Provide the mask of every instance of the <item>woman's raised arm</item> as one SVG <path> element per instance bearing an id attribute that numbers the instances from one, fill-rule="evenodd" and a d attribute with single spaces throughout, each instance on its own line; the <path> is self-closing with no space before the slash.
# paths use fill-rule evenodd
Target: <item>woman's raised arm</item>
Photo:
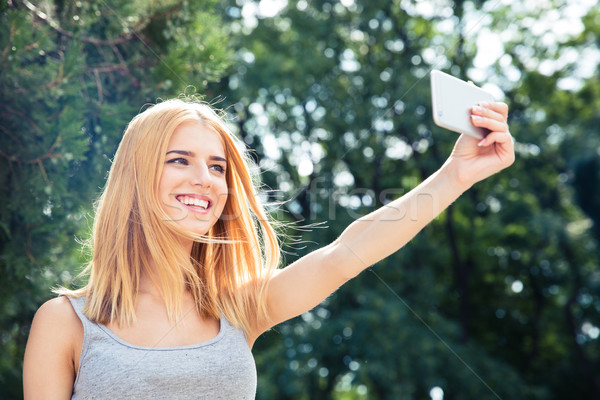
<path id="1" fill-rule="evenodd" d="M 345 282 L 355 276 L 368 267 L 400 249 L 465 191 L 475 183 L 511 165 L 514 160 L 514 147 L 507 123 L 508 107 L 503 103 L 484 103 L 472 109 L 472 120 L 475 126 L 487 128 L 491 131 L 482 141 L 463 135 L 458 139 L 451 155 L 440 169 L 414 189 L 400 198 L 355 221 L 346 228 L 336 241 L 305 256 L 277 273 L 271 280 L 268 293 L 268 308 L 272 319 L 270 325 L 274 325 L 307 311 L 317 305 Z M 259 332 L 250 333 L 249 339 L 253 339 L 271 326 L 262 326 Z"/>

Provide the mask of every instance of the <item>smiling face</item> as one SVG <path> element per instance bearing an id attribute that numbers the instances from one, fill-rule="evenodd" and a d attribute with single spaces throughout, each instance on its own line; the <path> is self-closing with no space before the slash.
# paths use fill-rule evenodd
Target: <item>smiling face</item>
<path id="1" fill-rule="evenodd" d="M 159 184 L 159 198 L 168 217 L 185 230 L 197 234 L 206 234 L 220 217 L 226 204 L 228 191 L 226 178 L 227 162 L 222 141 L 218 134 L 209 128 L 198 123 L 188 122 L 182 124 L 176 128 L 171 137 L 167 147 L 164 166 Z"/>

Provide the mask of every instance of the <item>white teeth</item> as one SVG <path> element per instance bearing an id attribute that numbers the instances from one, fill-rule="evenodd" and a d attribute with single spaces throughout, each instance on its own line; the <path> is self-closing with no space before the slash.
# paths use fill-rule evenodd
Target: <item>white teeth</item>
<path id="1" fill-rule="evenodd" d="M 184 196 L 177 199 L 185 205 L 191 205 L 206 208 L 208 207 L 208 201 L 200 199 L 187 196 Z"/>

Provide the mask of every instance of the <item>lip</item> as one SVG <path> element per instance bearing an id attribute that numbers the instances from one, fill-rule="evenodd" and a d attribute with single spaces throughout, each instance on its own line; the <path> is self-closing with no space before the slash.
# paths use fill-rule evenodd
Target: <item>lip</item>
<path id="1" fill-rule="evenodd" d="M 213 202 L 208 196 L 195 194 L 186 193 L 184 194 L 179 194 L 175 195 L 175 198 L 178 202 L 189 210 L 196 213 L 205 214 L 212 208 Z M 206 208 L 203 208 L 198 206 L 190 205 L 183 203 L 180 199 L 184 197 L 188 197 L 200 200 L 206 201 L 208 204 Z"/>

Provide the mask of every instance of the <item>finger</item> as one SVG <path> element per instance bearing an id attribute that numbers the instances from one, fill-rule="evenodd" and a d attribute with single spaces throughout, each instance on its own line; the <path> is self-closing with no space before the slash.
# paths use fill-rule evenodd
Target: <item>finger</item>
<path id="1" fill-rule="evenodd" d="M 486 128 L 493 132 L 497 131 L 499 132 L 504 131 L 508 132 L 508 127 L 507 123 L 503 120 L 499 120 L 491 118 L 484 117 L 477 115 L 471 115 L 471 120 L 474 125 L 482 128 Z"/>
<path id="2" fill-rule="evenodd" d="M 487 146 L 495 143 L 502 144 L 512 144 L 513 140 L 512 135 L 507 131 L 497 131 L 489 133 L 484 139 L 482 139 L 479 143 L 480 146 Z"/>
<path id="3" fill-rule="evenodd" d="M 482 102 L 478 104 L 478 105 L 483 108 L 492 110 L 498 113 L 504 117 L 505 118 L 509 117 L 508 116 L 508 106 L 506 103 L 502 102 Z"/>
<path id="4" fill-rule="evenodd" d="M 498 121 L 504 122 L 506 121 L 506 117 L 500 113 L 489 108 L 487 108 L 480 106 L 473 106 L 471 109 L 472 114 L 487 118 L 494 119 Z"/>

